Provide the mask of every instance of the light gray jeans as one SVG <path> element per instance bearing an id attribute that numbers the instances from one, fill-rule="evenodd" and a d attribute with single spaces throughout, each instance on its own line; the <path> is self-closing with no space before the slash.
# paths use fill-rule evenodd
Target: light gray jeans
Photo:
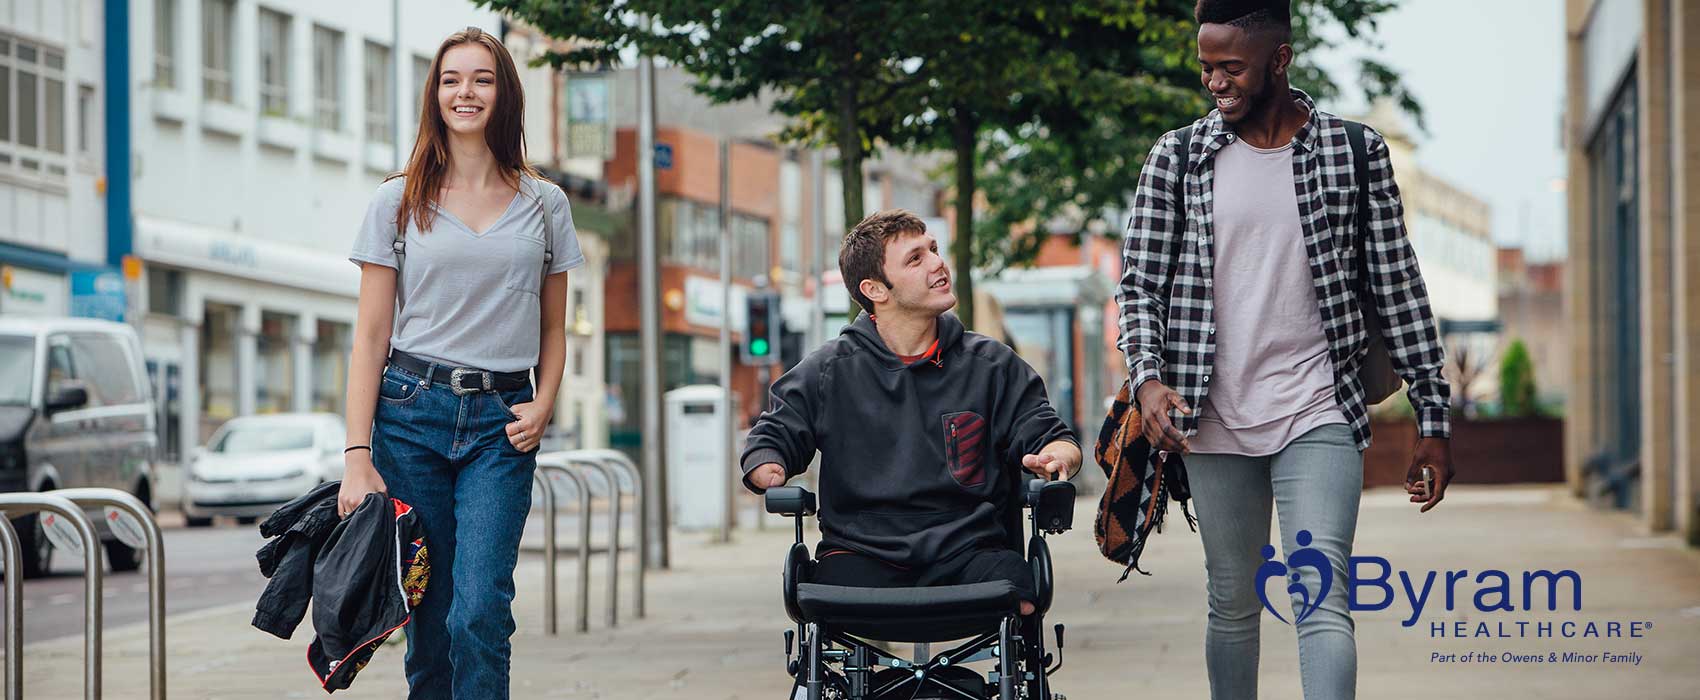
<path id="1" fill-rule="evenodd" d="M 1256 699 L 1263 604 L 1257 589 L 1257 572 L 1267 561 L 1286 563 L 1299 550 L 1300 530 L 1310 533 L 1309 547 L 1324 554 L 1333 571 L 1330 587 L 1319 607 L 1297 624 L 1301 680 L 1307 700 L 1354 699 L 1357 668 L 1354 627 L 1347 605 L 1347 562 L 1351 553 L 1362 488 L 1362 457 L 1348 425 L 1324 425 L 1305 433 L 1277 454 L 1258 457 L 1222 454 L 1192 454 L 1184 458 L 1206 559 L 1209 614 L 1205 640 L 1207 668 L 1213 700 Z M 1306 593 L 1290 592 L 1291 575 L 1271 577 L 1264 586 L 1272 607 L 1287 614 L 1282 597 L 1292 600 L 1291 613 L 1281 616 L 1291 623 L 1320 588 L 1319 567 L 1304 567 L 1303 556 L 1291 561 Z M 1282 554 L 1266 560 L 1263 548 L 1269 544 L 1272 504 L 1277 508 L 1281 533 Z"/>

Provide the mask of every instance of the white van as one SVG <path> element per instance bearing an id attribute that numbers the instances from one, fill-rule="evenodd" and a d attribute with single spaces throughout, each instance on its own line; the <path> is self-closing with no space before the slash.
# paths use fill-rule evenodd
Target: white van
<path id="1" fill-rule="evenodd" d="M 61 488 L 104 487 L 127 491 L 152 508 L 157 444 L 153 404 L 138 336 L 128 324 L 77 318 L 32 318 L 0 316 L 0 492 L 45 491 Z M 24 577 L 40 576 L 50 571 L 53 548 L 34 515 L 13 519 L 21 541 Z M 102 523 L 99 527 L 112 569 L 120 571 L 134 570 L 140 566 L 142 553 L 116 541 Z"/>

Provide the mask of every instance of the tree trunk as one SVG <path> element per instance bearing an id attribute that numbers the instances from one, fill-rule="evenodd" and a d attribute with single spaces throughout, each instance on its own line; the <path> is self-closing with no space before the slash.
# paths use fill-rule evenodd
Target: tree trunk
<path id="1" fill-rule="evenodd" d="M 957 314 L 968 330 L 975 330 L 973 270 L 973 199 L 976 191 L 975 174 L 977 122 L 959 107 L 952 125 L 952 137 L 955 156 L 955 219 L 951 255 L 958 302 Z"/>
<path id="2" fill-rule="evenodd" d="M 836 118 L 837 143 L 839 152 L 839 165 L 842 187 L 843 212 L 846 233 L 864 218 L 863 184 L 862 161 L 864 156 L 857 116 L 858 96 L 854 79 L 847 76 L 838 92 Z"/>

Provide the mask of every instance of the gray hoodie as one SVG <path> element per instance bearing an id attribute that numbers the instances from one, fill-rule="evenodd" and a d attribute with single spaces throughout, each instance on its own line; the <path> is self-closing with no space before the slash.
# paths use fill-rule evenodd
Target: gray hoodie
<path id="1" fill-rule="evenodd" d="M 818 551 L 841 549 L 859 552 L 902 567 L 924 566 L 974 546 L 1007 546 L 1003 520 L 1021 458 L 1056 440 L 1077 441 L 1049 403 L 1042 379 L 1009 347 L 988 337 L 967 331 L 952 313 L 939 316 L 937 352 L 906 365 L 885 344 L 865 312 L 773 384 L 772 406 L 751 429 L 741 461 L 745 473 L 770 461 L 784 466 L 789 477 L 804 473 L 817 449 L 821 456 L 819 480 L 821 541 Z"/>

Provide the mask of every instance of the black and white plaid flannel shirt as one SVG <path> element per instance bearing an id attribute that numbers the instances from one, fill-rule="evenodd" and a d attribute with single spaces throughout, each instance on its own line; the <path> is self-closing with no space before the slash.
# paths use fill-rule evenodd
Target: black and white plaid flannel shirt
<path id="1" fill-rule="evenodd" d="M 1118 292 L 1121 349 L 1125 353 L 1133 386 L 1157 378 L 1176 390 L 1195 411 L 1191 417 L 1171 410 L 1171 420 L 1189 436 L 1197 432 L 1197 413 L 1209 386 L 1215 354 L 1212 277 L 1214 154 L 1237 137 L 1214 111 L 1195 123 L 1184 161 L 1178 133 L 1171 131 L 1156 142 L 1143 166 L 1123 249 L 1123 275 Z M 1360 450 L 1370 445 L 1369 419 L 1358 371 L 1367 348 L 1367 335 L 1354 291 L 1358 267 L 1354 210 L 1358 203 L 1352 152 L 1342 118 L 1318 110 L 1309 96 L 1295 88 L 1291 94 L 1311 115 L 1294 137 L 1294 178 L 1304 240 L 1335 376 L 1337 402 L 1352 428 Z M 1449 437 L 1449 386 L 1442 374 L 1444 356 L 1416 258 L 1405 233 L 1403 210 L 1386 143 L 1380 134 L 1366 127 L 1370 210 L 1365 218 L 1370 287 L 1395 371 L 1404 379 L 1422 437 Z M 1184 177 L 1186 212 L 1181 216 L 1172 201 L 1176 178 Z"/>

